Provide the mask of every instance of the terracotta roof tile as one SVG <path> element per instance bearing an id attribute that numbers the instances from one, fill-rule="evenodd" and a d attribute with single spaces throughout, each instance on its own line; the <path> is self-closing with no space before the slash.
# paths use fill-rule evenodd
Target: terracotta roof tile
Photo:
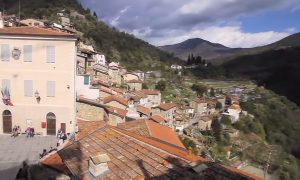
<path id="1" fill-rule="evenodd" d="M 71 173 L 68 168 L 63 162 L 61 158 L 58 154 L 57 152 L 56 152 L 52 154 L 40 160 L 40 161 L 42 164 L 50 167 L 61 172 L 62 172 L 67 175 L 71 174 Z"/>
<path id="2" fill-rule="evenodd" d="M 235 104 L 234 104 L 230 106 L 229 109 L 240 110 L 241 109 L 239 105 Z"/>
<path id="3" fill-rule="evenodd" d="M 112 101 L 115 101 L 127 107 L 128 105 L 128 104 L 127 100 L 119 96 L 115 95 L 110 95 L 112 96 L 108 96 L 103 99 L 104 104 L 106 104 Z"/>
<path id="4" fill-rule="evenodd" d="M 137 92 L 140 92 L 147 95 L 159 95 L 160 93 L 160 91 L 159 90 L 147 89 L 143 89 Z"/>
<path id="5" fill-rule="evenodd" d="M 96 130 L 77 141 L 76 141 L 60 150 L 56 155 L 44 159 L 45 165 L 56 168 L 63 172 L 66 166 L 74 177 L 81 179 L 88 179 L 88 162 L 89 156 L 99 152 L 107 154 L 111 160 L 108 163 L 109 172 L 99 177 L 102 179 L 135 179 L 141 177 L 147 179 L 155 178 L 168 179 L 178 179 L 183 177 L 186 179 L 216 179 L 229 180 L 235 177 L 247 179 L 261 180 L 261 179 L 239 170 L 230 167 L 218 165 L 214 165 L 201 157 L 195 156 L 182 149 L 171 146 L 155 139 L 142 136 L 133 132 L 127 131 L 118 127 L 109 126 L 105 126 Z M 191 169 L 190 166 L 193 161 L 196 164 L 203 163 L 207 164 L 207 168 L 203 173 L 199 174 Z M 235 175 L 235 173 L 240 174 L 240 176 Z"/>
<path id="6" fill-rule="evenodd" d="M 80 118 L 77 118 L 77 124 L 79 131 L 76 136 L 76 138 L 77 140 L 82 138 L 83 137 L 84 137 L 97 129 L 104 126 L 105 125 L 105 121 L 87 121 Z"/>
<path id="7" fill-rule="evenodd" d="M 107 94 L 113 95 L 117 93 L 114 93 L 114 91 L 106 87 L 100 86 L 99 91 L 102 92 L 100 91 L 104 92 L 109 93 Z"/>
<path id="8" fill-rule="evenodd" d="M 169 171 L 171 170 L 169 167 L 163 168 L 161 165 L 163 161 L 170 161 L 163 158 L 175 158 L 177 157 L 164 151 L 157 150 L 153 147 L 146 144 L 137 139 L 126 134 L 121 130 L 115 127 L 107 126 L 89 135 L 84 138 L 61 150 L 58 153 L 72 173 L 75 177 L 82 178 L 85 176 L 88 171 L 88 165 L 87 161 L 93 150 L 87 145 L 94 141 L 95 142 L 95 151 L 105 153 L 110 157 L 111 161 L 108 163 L 109 173 L 102 175 L 101 179 L 111 178 L 114 179 L 131 179 L 143 175 L 146 179 L 165 176 L 170 178 Z M 175 162 L 177 168 L 172 170 L 176 174 L 181 177 L 196 178 L 196 174 L 184 169 L 182 166 L 188 166 L 189 160 L 184 161 L 180 160 Z M 123 143 L 122 139 L 126 139 L 130 142 Z M 160 156 L 162 153 L 164 157 Z M 156 153 L 159 151 L 159 154 Z"/>
<path id="9" fill-rule="evenodd" d="M 174 103 L 163 103 L 165 104 L 161 104 L 155 107 L 152 108 L 157 108 L 161 109 L 165 111 L 169 110 L 175 107 L 176 107 L 178 106 Z"/>
<path id="10" fill-rule="evenodd" d="M 193 101 L 199 104 L 202 103 L 206 103 L 206 101 L 204 99 L 196 98 L 191 101 Z"/>
<path id="11" fill-rule="evenodd" d="M 150 119 L 158 123 L 160 123 L 165 121 L 165 118 L 161 117 L 163 116 L 158 115 L 154 115 L 150 117 Z"/>
<path id="12" fill-rule="evenodd" d="M 172 129 L 166 126 L 158 124 L 152 121 L 147 120 L 146 123 L 150 132 L 150 136 L 159 140 L 161 140 L 169 143 L 174 145 L 185 149 L 185 147 L 177 136 Z"/>
<path id="13" fill-rule="evenodd" d="M 142 81 L 140 80 L 133 79 L 126 82 L 127 83 L 142 83 Z"/>
<path id="14" fill-rule="evenodd" d="M 124 123 L 121 123 L 118 127 L 126 130 L 146 137 L 150 137 L 160 141 L 162 141 L 181 148 L 185 149 L 185 147 L 181 142 L 177 136 L 173 131 L 172 129 L 166 126 L 158 124 L 152 121 L 148 120 L 135 120 L 133 121 L 128 122 Z"/>
<path id="15" fill-rule="evenodd" d="M 128 111 L 115 107 L 106 105 L 106 107 L 109 113 L 116 115 L 122 118 L 124 118 L 126 116 L 127 112 Z"/>
<path id="16" fill-rule="evenodd" d="M 36 36 L 54 36 L 67 37 L 71 37 L 75 38 L 75 35 L 70 33 L 62 32 L 55 30 L 45 28 L 33 27 L 11 27 L 7 28 L 1 28 L 0 31 L 0 35 L 19 35 Z"/>
<path id="17" fill-rule="evenodd" d="M 208 116 L 201 116 L 201 120 L 205 122 L 207 122 L 212 121 L 212 117 Z"/>
<path id="18" fill-rule="evenodd" d="M 110 87 L 110 89 L 112 89 L 114 91 L 118 92 L 120 94 L 124 94 L 126 91 L 123 89 L 115 87 Z"/>
<path id="19" fill-rule="evenodd" d="M 141 105 L 138 105 L 137 107 L 137 111 L 148 116 L 150 115 L 151 110 L 148 108 Z"/>

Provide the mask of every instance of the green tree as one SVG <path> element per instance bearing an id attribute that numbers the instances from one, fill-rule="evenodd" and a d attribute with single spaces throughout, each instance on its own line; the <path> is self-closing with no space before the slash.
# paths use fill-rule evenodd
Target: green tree
<path id="1" fill-rule="evenodd" d="M 231 119 L 227 116 L 222 116 L 221 120 L 220 121 L 222 124 L 227 125 L 231 125 Z"/>
<path id="2" fill-rule="evenodd" d="M 222 102 L 221 104 L 218 100 L 216 104 L 216 109 L 220 110 L 221 108 L 222 110 Z"/>
<path id="3" fill-rule="evenodd" d="M 98 18 L 96 11 L 95 13 L 94 11 L 93 15 L 97 20 Z"/>
<path id="4" fill-rule="evenodd" d="M 160 80 L 156 85 L 155 88 L 161 91 L 164 91 L 165 90 L 167 85 L 165 81 L 164 80 Z"/>
<path id="5" fill-rule="evenodd" d="M 215 96 L 215 91 L 213 87 L 211 87 L 210 90 L 210 96 L 213 97 Z"/>
<path id="6" fill-rule="evenodd" d="M 146 83 L 142 83 L 142 89 L 148 89 L 148 85 Z"/>
<path id="7" fill-rule="evenodd" d="M 189 140 L 191 139 L 185 137 L 182 141 L 182 142 L 186 148 L 192 147 L 190 148 L 192 148 L 192 152 L 193 154 L 197 155 L 198 152 L 197 149 L 195 142 L 193 140 Z"/>
<path id="8" fill-rule="evenodd" d="M 216 118 L 214 118 L 212 122 L 211 126 L 213 133 L 214 138 L 215 136 L 216 141 L 220 141 L 221 139 L 221 134 L 222 128 L 220 123 L 218 119 Z"/>
<path id="9" fill-rule="evenodd" d="M 193 91 L 196 91 L 197 95 L 198 96 L 202 97 L 205 92 L 206 94 L 207 90 L 207 86 L 201 83 L 195 83 L 197 84 L 193 84 L 191 88 Z"/>

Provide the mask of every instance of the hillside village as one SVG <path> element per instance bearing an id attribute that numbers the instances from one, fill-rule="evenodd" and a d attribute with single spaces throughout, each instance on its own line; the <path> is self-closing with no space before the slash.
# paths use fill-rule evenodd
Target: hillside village
<path id="1" fill-rule="evenodd" d="M 204 179 L 252 179 L 263 179 L 265 174 L 253 174 L 239 170 L 252 163 L 252 159 L 242 157 L 241 152 L 264 139 L 253 133 L 248 136 L 242 132 L 237 124 L 246 119 L 250 121 L 256 117 L 241 108 L 240 103 L 261 98 L 259 94 L 254 94 L 255 88 L 244 85 L 238 85 L 225 88 L 220 88 L 203 83 L 195 82 L 185 88 L 192 93 L 189 98 L 171 94 L 172 98 L 167 98 L 162 87 L 158 86 L 159 82 L 165 80 L 160 70 L 154 71 L 144 71 L 137 69 L 133 71 L 127 70 L 125 65 L 107 58 L 105 54 L 96 50 L 91 43 L 79 37 L 83 34 L 77 31 L 71 22 L 70 17 L 62 11 L 56 13 L 60 23 L 49 24 L 48 21 L 35 19 L 25 19 L 19 20 L 17 16 L 3 14 L 1 29 L 13 29 L 17 35 L 49 37 L 53 36 L 45 33 L 65 33 L 61 36 L 77 34 L 75 43 L 76 59 L 73 69 L 74 73 L 74 92 L 76 112 L 76 130 L 72 131 L 72 127 L 63 129 L 64 133 L 68 133 L 69 142 L 58 147 L 58 151 L 48 155 L 41 159 L 41 163 L 58 171 L 59 177 L 68 175 L 80 178 L 94 178 L 99 177 L 103 178 L 140 179 L 154 177 L 167 177 L 173 179 L 184 177 L 192 179 L 200 177 Z M 192 67 L 190 66 L 184 67 L 175 63 L 168 67 L 168 71 L 176 71 L 176 76 L 185 78 L 183 71 Z M 138 169 L 135 161 L 140 161 L 144 160 L 142 171 Z M 36 127 L 36 132 L 46 136 L 51 131 L 40 130 Z M 216 145 L 218 141 L 222 142 L 222 152 L 217 150 L 220 146 Z M 265 166 L 260 164 L 257 168 L 265 172 Z M 10 36 L 10 32 L 0 31 L 0 34 Z M 74 11 L 70 16 L 82 16 Z M 44 100 L 39 95 L 36 90 L 35 97 Z M 55 134 L 60 125 L 58 123 L 54 129 Z M 71 83 L 67 88 L 72 89 Z M 58 85 L 56 91 L 60 91 Z M 80 165 L 80 170 L 76 166 Z"/>

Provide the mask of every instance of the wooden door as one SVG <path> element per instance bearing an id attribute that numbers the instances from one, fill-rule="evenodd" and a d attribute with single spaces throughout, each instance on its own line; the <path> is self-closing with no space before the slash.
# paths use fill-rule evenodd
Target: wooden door
<path id="1" fill-rule="evenodd" d="M 61 129 L 63 133 L 66 133 L 66 123 L 61 123 Z"/>
<path id="2" fill-rule="evenodd" d="M 4 110 L 2 116 L 3 114 L 3 133 L 12 133 L 12 116 L 10 111 L 8 110 Z"/>
<path id="3" fill-rule="evenodd" d="M 47 123 L 47 135 L 56 135 L 56 118 L 55 114 L 50 112 L 51 113 L 48 113 L 46 117 Z"/>

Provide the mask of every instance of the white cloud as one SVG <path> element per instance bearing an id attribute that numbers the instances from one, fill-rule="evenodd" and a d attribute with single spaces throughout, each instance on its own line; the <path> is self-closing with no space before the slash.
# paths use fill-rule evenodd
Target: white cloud
<path id="1" fill-rule="evenodd" d="M 168 36 L 164 37 L 154 38 L 148 38 L 149 42 L 155 45 L 161 45 L 172 44 L 181 42 L 190 38 L 201 38 L 207 40 L 211 42 L 223 44 L 223 45 L 234 48 L 239 47 L 247 48 L 251 47 L 260 46 L 272 43 L 281 39 L 289 35 L 289 32 L 282 32 L 268 31 L 264 32 L 252 33 L 243 32 L 239 26 L 225 26 L 221 27 L 217 26 L 206 27 L 208 28 L 198 29 L 194 29 L 190 31 L 185 33 L 184 35 L 174 36 L 178 32 L 171 32 Z"/>
<path id="2" fill-rule="evenodd" d="M 126 6 L 126 7 L 120 10 L 119 14 L 110 21 L 110 25 L 114 26 L 118 26 L 119 22 L 120 19 L 123 14 L 127 12 L 130 7 L 131 6 Z"/>
<path id="3" fill-rule="evenodd" d="M 295 29 L 289 28 L 282 32 L 272 31 L 253 33 L 246 32 L 242 30 L 243 24 L 239 21 L 241 17 L 254 16 L 262 12 L 281 10 L 291 10 L 295 11 L 299 9 L 299 0 L 125 0 L 78 0 L 101 15 L 101 20 L 119 29 L 133 34 L 140 38 L 150 42 L 155 45 L 160 45 L 176 43 L 183 41 L 189 38 L 202 38 L 214 42 L 221 43 L 230 47 L 250 47 L 264 45 L 278 40 L 290 34 L 295 32 Z"/>

